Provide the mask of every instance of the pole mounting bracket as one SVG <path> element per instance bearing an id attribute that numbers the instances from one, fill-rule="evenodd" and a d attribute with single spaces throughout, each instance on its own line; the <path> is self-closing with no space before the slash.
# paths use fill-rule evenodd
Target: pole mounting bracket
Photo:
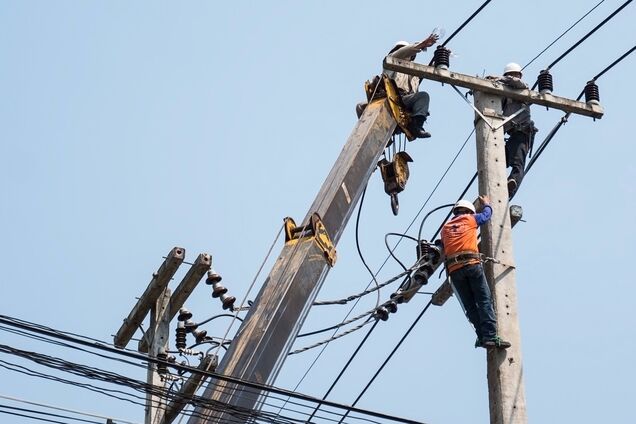
<path id="1" fill-rule="evenodd" d="M 326 261 L 332 268 L 336 263 L 337 255 L 335 247 L 318 213 L 313 213 L 310 218 L 309 225 L 299 227 L 291 217 L 284 218 L 285 236 L 285 244 L 290 246 L 295 244 L 304 239 L 312 239 L 323 252 Z"/>

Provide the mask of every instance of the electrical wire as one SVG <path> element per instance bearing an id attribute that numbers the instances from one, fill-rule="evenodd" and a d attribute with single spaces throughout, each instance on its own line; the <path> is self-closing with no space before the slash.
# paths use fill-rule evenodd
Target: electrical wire
<path id="1" fill-rule="evenodd" d="M 16 411 L 25 412 L 36 414 L 44 416 L 56 418 L 69 419 L 75 421 L 96 424 L 103 424 L 98 421 L 89 420 L 58 414 L 48 413 L 31 409 L 17 407 L 13 407 L 8 405 L 4 405 L 0 404 L 0 408 L 8 409 Z"/>
<path id="2" fill-rule="evenodd" d="M 286 390 L 247 381 L 178 364 L 173 364 L 154 358 L 139 354 L 118 350 L 109 346 L 94 344 L 82 340 L 41 328 L 30 326 L 24 321 L 11 318 L 0 314 L 0 323 L 10 325 L 29 331 L 45 335 L 81 345 L 90 345 L 93 349 L 103 350 L 125 356 L 144 360 L 150 363 L 159 364 L 164 364 L 172 368 L 202 375 L 256 390 L 258 394 L 263 390 L 280 395 L 292 397 L 302 401 L 315 403 L 319 401 L 330 407 L 383 419 L 389 419 L 396 422 L 416 423 L 415 421 L 394 417 L 371 411 L 367 411 L 355 408 L 350 411 L 348 406 L 339 404 L 329 401 L 320 400 L 315 398 Z M 69 365 L 68 361 L 53 360 L 57 364 L 65 364 L 64 369 L 73 369 L 77 372 L 90 371 L 91 376 L 100 379 L 106 379 L 104 375 L 100 374 L 97 369 L 76 364 Z M 14 352 L 31 361 L 47 361 L 51 359 L 41 355 L 33 355 L 33 352 L 21 351 L 3 345 L 1 349 Z M 197 402 L 213 402 L 202 398 L 196 397 Z M 115 374 L 107 374 L 109 377 L 121 378 Z M 238 408 L 238 413 L 246 413 L 236 406 L 231 408 Z M 247 410 L 251 415 L 259 411 Z M 154 385 L 150 387 L 157 393 Z M 139 382 L 143 386 L 148 384 Z M 227 408 L 231 406 L 222 405 Z"/>
<path id="3" fill-rule="evenodd" d="M 321 399 L 325 400 L 329 395 L 340 379 L 343 375 L 366 342 L 369 337 L 377 325 L 379 321 L 377 319 L 373 326 L 369 330 L 361 342 L 351 356 L 345 365 L 341 370 L 336 378 Z M 309 423 L 323 404 L 319 403 L 314 410 L 308 419 Z"/>
<path id="4" fill-rule="evenodd" d="M 545 70 L 549 70 L 555 65 L 559 62 L 582 43 L 599 29 L 603 26 L 608 22 L 628 5 L 632 2 L 632 0 L 628 0 L 624 3 L 607 17 L 584 36 L 552 62 Z M 532 90 L 537 87 L 538 81 L 536 81 L 532 87 Z"/>
<path id="5" fill-rule="evenodd" d="M 67 412 L 88 417 L 104 419 L 105 420 L 110 419 L 117 422 L 119 424 L 138 424 L 138 423 L 130 421 L 125 420 L 120 418 L 115 418 L 107 416 L 84 412 L 67 408 L 63 408 L 47 404 L 4 395 L 0 394 L 0 398 L 11 401 L 40 407 L 60 411 Z"/>
<path id="6" fill-rule="evenodd" d="M 545 52 L 553 45 L 557 42 L 586 17 L 602 4 L 606 0 L 602 0 L 594 6 L 562 33 L 555 39 L 546 47 L 526 64 L 521 70 L 524 70 Z"/>
<path id="7" fill-rule="evenodd" d="M 376 307 L 378 307 L 380 303 L 380 286 L 374 274 L 366 262 L 363 255 L 360 247 L 359 238 L 359 224 L 363 205 L 367 188 L 366 184 L 362 193 L 358 208 L 356 219 L 355 230 L 355 239 L 357 251 L 360 259 L 367 270 L 371 276 L 372 280 L 376 286 L 377 292 L 377 296 Z"/>
<path id="8" fill-rule="evenodd" d="M 487 0 L 468 18 L 448 37 L 442 45 L 443 46 L 444 46 L 454 38 L 466 25 L 484 9 L 491 1 L 492 0 Z"/>
<path id="9" fill-rule="evenodd" d="M 397 351 L 401 345 L 428 309 L 432 304 L 432 301 L 431 299 L 423 309 L 415 320 L 404 334 L 400 340 L 376 372 L 371 379 L 352 404 L 354 407 L 374 381 L 390 360 Z M 341 419 L 340 424 L 348 415 L 345 411 L 345 415 Z"/>

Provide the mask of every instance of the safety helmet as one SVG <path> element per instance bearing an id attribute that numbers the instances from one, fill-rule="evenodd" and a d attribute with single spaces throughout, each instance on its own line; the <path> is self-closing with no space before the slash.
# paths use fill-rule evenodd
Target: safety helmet
<path id="1" fill-rule="evenodd" d="M 459 208 L 464 208 L 471 211 L 474 214 L 476 211 L 474 206 L 473 203 L 467 200 L 461 199 L 463 200 L 460 200 L 454 205 L 453 210 L 453 214 L 457 214 Z"/>
<path id="2" fill-rule="evenodd" d="M 394 48 L 400 48 L 408 45 L 410 44 L 412 44 L 407 41 L 398 41 L 397 43 L 396 41 Z"/>
<path id="3" fill-rule="evenodd" d="M 506 75 L 509 73 L 516 72 L 520 74 L 522 74 L 522 69 L 520 65 L 516 63 L 512 62 L 506 65 L 504 69 L 504 73 L 502 74 Z"/>

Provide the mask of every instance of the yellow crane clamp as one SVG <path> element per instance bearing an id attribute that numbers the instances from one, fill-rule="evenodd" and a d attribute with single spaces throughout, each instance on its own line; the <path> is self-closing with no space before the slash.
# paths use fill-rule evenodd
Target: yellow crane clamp
<path id="1" fill-rule="evenodd" d="M 312 239 L 323 252 L 326 260 L 329 265 L 333 267 L 337 258 L 336 250 L 318 213 L 314 212 L 311 216 L 309 224 L 299 228 L 291 217 L 284 218 L 285 236 L 285 245 L 293 245 L 297 243 L 301 240 Z"/>

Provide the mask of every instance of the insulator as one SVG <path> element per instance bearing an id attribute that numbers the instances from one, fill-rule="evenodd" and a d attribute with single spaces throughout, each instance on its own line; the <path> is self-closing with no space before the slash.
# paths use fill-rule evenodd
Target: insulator
<path id="1" fill-rule="evenodd" d="M 197 343 L 200 343 L 204 341 L 207 336 L 207 331 L 205 330 L 195 330 L 193 333 L 195 337 Z"/>
<path id="2" fill-rule="evenodd" d="M 404 302 L 404 297 L 400 291 L 399 291 L 391 294 L 390 297 L 391 299 L 396 301 L 399 305 L 400 304 Z"/>
<path id="3" fill-rule="evenodd" d="M 198 324 L 190 320 L 186 320 L 184 324 L 185 327 L 188 332 L 192 332 L 198 328 Z"/>
<path id="4" fill-rule="evenodd" d="M 179 353 L 182 355 L 195 356 L 202 354 L 202 352 L 197 350 L 184 348 L 185 349 L 179 349 Z"/>
<path id="5" fill-rule="evenodd" d="M 436 49 L 433 56 L 433 60 L 436 68 L 444 69 L 448 69 L 450 64 L 450 50 L 440 45 Z"/>
<path id="6" fill-rule="evenodd" d="M 383 306 L 387 308 L 387 310 L 391 313 L 396 313 L 398 309 L 397 302 L 393 300 L 386 302 Z"/>
<path id="7" fill-rule="evenodd" d="M 537 80 L 538 86 L 540 93 L 548 94 L 553 92 L 553 78 L 548 69 L 542 70 L 538 76 Z"/>
<path id="8" fill-rule="evenodd" d="M 212 293 L 212 297 L 215 298 L 219 297 L 227 293 L 228 289 L 218 282 L 216 282 L 212 284 L 213 289 Z"/>
<path id="9" fill-rule="evenodd" d="M 187 331 L 183 322 L 179 322 L 176 331 L 176 341 L 175 346 L 176 344 L 177 349 L 185 349 L 187 345 L 186 340 L 187 335 Z"/>
<path id="10" fill-rule="evenodd" d="M 208 276 L 206 280 L 206 284 L 211 285 L 220 282 L 223 278 L 217 273 L 213 270 L 209 270 L 208 272 Z"/>
<path id="11" fill-rule="evenodd" d="M 599 90 L 594 80 L 592 80 L 587 82 L 584 91 L 585 95 L 586 103 L 591 104 L 599 104 L 600 99 L 599 94 Z"/>
<path id="12" fill-rule="evenodd" d="M 380 319 L 383 321 L 387 321 L 389 317 L 389 312 L 384 306 L 380 306 L 375 310 L 374 315 L 375 317 Z"/>
<path id="13" fill-rule="evenodd" d="M 220 296 L 220 298 L 222 302 L 222 308 L 225 310 L 230 309 L 228 310 L 233 310 L 236 299 L 234 296 L 228 296 L 224 294 Z"/>
<path id="14" fill-rule="evenodd" d="M 167 366 L 166 364 L 162 362 L 163 363 L 157 363 L 157 372 L 161 375 L 167 374 Z M 161 361 L 167 361 L 168 357 L 167 353 L 163 352 L 159 352 L 157 355 L 157 359 Z"/>
<path id="15" fill-rule="evenodd" d="M 183 307 L 179 309 L 178 321 L 186 321 L 191 319 L 193 315 L 192 314 L 187 308 Z"/>

